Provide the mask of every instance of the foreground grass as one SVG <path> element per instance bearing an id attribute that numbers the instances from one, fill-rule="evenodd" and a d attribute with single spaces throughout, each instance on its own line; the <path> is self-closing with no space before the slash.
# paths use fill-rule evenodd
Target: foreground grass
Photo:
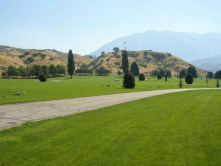
<path id="1" fill-rule="evenodd" d="M 202 91 L 194 91 L 170 94 L 144 99 L 97 110 L 54 119 L 31 123 L 27 123 L 22 126 L 0 131 L 0 165 L 94 165 L 121 165 L 169 165 L 196 165 L 205 166 L 207 165 L 216 166 L 220 165 L 221 161 L 220 153 L 221 149 L 221 116 L 220 105 L 221 99 L 219 90 L 206 90 Z"/>
<path id="2" fill-rule="evenodd" d="M 146 79 L 146 81 L 138 81 L 136 78 L 136 85 L 135 89 L 126 89 L 122 88 L 123 78 L 118 78 L 119 82 L 113 82 L 117 76 L 74 76 L 73 79 L 69 79 L 69 77 L 61 78 L 54 78 L 50 79 L 45 83 L 41 83 L 36 79 L 0 79 L 0 95 L 5 94 L 6 98 L 0 98 L 0 105 L 5 104 L 24 102 L 38 101 L 60 99 L 66 98 L 81 97 L 111 94 L 131 92 L 151 90 L 162 89 L 174 89 L 179 88 L 178 85 L 179 80 L 177 78 L 169 79 L 167 85 L 164 79 L 158 80 L 155 78 Z M 206 83 L 205 79 L 195 79 L 193 85 L 186 86 L 183 79 L 184 88 L 206 88 Z M 210 80 L 208 87 L 215 87 L 215 80 Z M 17 92 L 22 92 L 21 96 L 17 96 Z M 106 85 L 111 85 L 110 87 L 106 87 Z M 102 84 L 104 85 L 102 88 Z"/>

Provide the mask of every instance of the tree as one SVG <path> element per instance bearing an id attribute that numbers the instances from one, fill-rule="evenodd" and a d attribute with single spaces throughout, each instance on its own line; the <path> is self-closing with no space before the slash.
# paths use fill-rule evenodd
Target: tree
<path id="1" fill-rule="evenodd" d="M 180 71 L 179 78 L 184 78 L 186 75 L 186 71 L 187 70 L 183 69 Z"/>
<path id="2" fill-rule="evenodd" d="M 62 65 L 57 65 L 57 73 L 61 75 L 62 74 L 66 74 L 66 70 L 64 66 Z"/>
<path id="3" fill-rule="evenodd" d="M 34 65 L 32 66 L 33 70 L 33 75 L 36 75 L 34 76 L 39 77 L 42 73 L 42 69 L 40 65 Z"/>
<path id="4" fill-rule="evenodd" d="M 9 77 L 14 76 L 18 76 L 18 72 L 16 68 L 13 66 L 8 66 L 7 73 Z"/>
<path id="5" fill-rule="evenodd" d="M 116 56 L 116 54 L 121 50 L 117 47 L 114 47 L 113 50 Z"/>
<path id="6" fill-rule="evenodd" d="M 159 73 L 160 72 L 156 69 L 152 71 L 151 74 L 153 76 L 157 76 Z"/>
<path id="7" fill-rule="evenodd" d="M 215 75 L 215 79 L 221 79 L 221 70 L 220 70 L 216 72 Z"/>
<path id="8" fill-rule="evenodd" d="M 139 76 L 139 81 L 144 81 L 145 80 L 145 76 L 142 72 Z"/>
<path id="9" fill-rule="evenodd" d="M 167 74 L 165 77 L 165 81 L 167 84 Z"/>
<path id="10" fill-rule="evenodd" d="M 139 68 L 136 62 L 133 62 L 131 65 L 131 73 L 135 76 L 139 76 Z"/>
<path id="11" fill-rule="evenodd" d="M 220 86 L 219 79 L 217 79 L 216 86 L 218 89 Z"/>
<path id="12" fill-rule="evenodd" d="M 4 77 L 6 77 L 6 72 L 2 72 L 1 76 Z"/>
<path id="13" fill-rule="evenodd" d="M 108 75 L 112 72 L 110 70 L 103 68 L 105 67 L 101 67 L 98 69 L 96 69 L 95 73 L 98 75 L 102 76 L 107 75 Z"/>
<path id="14" fill-rule="evenodd" d="M 105 52 L 103 50 L 101 53 L 101 57 L 105 57 Z"/>
<path id="15" fill-rule="evenodd" d="M 215 77 L 214 76 L 213 72 L 209 71 L 207 74 L 207 78 L 211 79 Z"/>
<path id="16" fill-rule="evenodd" d="M 192 74 L 188 73 L 185 79 L 185 82 L 188 84 L 192 84 L 193 82 L 193 78 Z"/>
<path id="17" fill-rule="evenodd" d="M 180 77 L 179 86 L 181 89 L 183 85 L 182 82 L 182 81 Z"/>
<path id="18" fill-rule="evenodd" d="M 193 78 L 197 78 L 198 76 L 197 75 L 197 71 L 195 67 L 194 66 L 190 66 L 192 67 L 189 67 L 187 73 L 192 75 Z"/>
<path id="19" fill-rule="evenodd" d="M 73 75 L 75 70 L 74 57 L 73 52 L 72 54 L 72 50 L 69 50 L 68 57 L 68 72 L 71 77 L 71 79 Z"/>
<path id="20" fill-rule="evenodd" d="M 160 73 L 157 75 L 157 79 L 162 79 L 162 75 Z"/>
<path id="21" fill-rule="evenodd" d="M 124 50 L 122 52 L 122 65 L 123 71 L 125 74 L 128 68 L 129 68 L 129 64 L 127 52 L 128 51 Z"/>
<path id="22" fill-rule="evenodd" d="M 28 75 L 28 73 L 25 67 L 21 66 L 18 68 L 19 75 L 23 77 L 29 76 Z"/>
<path id="23" fill-rule="evenodd" d="M 132 88 L 132 90 L 135 86 L 135 82 L 134 75 L 130 73 L 128 69 L 127 69 L 124 75 L 123 83 L 123 87 L 126 88 Z"/>
<path id="24" fill-rule="evenodd" d="M 41 69 L 42 67 L 42 72 L 46 77 L 50 77 L 50 71 L 48 66 L 44 65 L 42 65 Z"/>
<path id="25" fill-rule="evenodd" d="M 58 73 L 57 68 L 56 66 L 52 64 L 52 65 L 49 66 L 49 71 L 51 75 L 54 75 Z"/>

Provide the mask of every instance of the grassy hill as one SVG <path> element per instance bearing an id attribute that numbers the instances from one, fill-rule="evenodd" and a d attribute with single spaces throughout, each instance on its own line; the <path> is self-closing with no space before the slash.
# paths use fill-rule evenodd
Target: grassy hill
<path id="1" fill-rule="evenodd" d="M 66 66 L 67 64 L 67 54 L 56 50 L 44 49 L 46 50 L 28 49 L 23 49 L 6 46 L 0 46 L 0 72 L 6 70 L 6 68 L 10 65 L 17 66 L 15 67 L 24 66 L 37 64 L 42 65 L 49 65 L 53 64 L 56 65 L 61 64 Z M 80 68 L 84 63 L 88 64 L 93 61 L 93 58 L 84 57 L 79 55 L 75 55 L 75 58 L 76 68 Z M 33 58 L 33 62 L 26 60 L 31 58 Z"/>
<path id="2" fill-rule="evenodd" d="M 148 51 L 128 51 L 128 56 L 129 62 L 130 64 L 136 61 L 139 66 L 140 72 L 147 74 L 160 67 L 165 68 L 167 68 L 171 70 L 172 75 L 179 74 L 180 70 L 185 69 L 192 65 L 191 64 L 169 53 L 158 52 Z M 118 70 L 122 72 L 121 61 L 122 61 L 121 52 L 117 53 L 119 54 L 114 55 L 114 53 L 108 53 L 104 56 L 102 56 L 96 59 L 88 65 L 89 67 L 90 68 L 94 70 L 102 66 L 110 70 L 111 70 L 112 74 L 117 74 Z M 206 71 L 196 67 L 197 71 L 200 76 L 205 76 L 206 72 Z"/>

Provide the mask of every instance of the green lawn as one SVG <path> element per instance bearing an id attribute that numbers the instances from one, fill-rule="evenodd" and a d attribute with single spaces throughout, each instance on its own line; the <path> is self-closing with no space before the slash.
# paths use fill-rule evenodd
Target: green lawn
<path id="1" fill-rule="evenodd" d="M 132 165 L 139 165 L 188 166 L 192 165 L 201 166 L 219 166 L 221 162 L 221 113 L 220 109 L 221 97 L 221 91 L 217 90 L 204 90 L 202 91 L 193 91 L 170 94 L 144 99 L 97 110 L 39 122 L 27 123 L 22 126 L 0 131 L 0 165 L 67 165 L 81 165 L 90 166 L 111 165 L 115 166 Z"/>
<path id="2" fill-rule="evenodd" d="M 90 96 L 129 92 L 142 91 L 160 89 L 170 89 L 179 88 L 178 85 L 179 80 L 177 78 L 169 79 L 167 85 L 164 79 L 158 80 L 155 78 L 146 79 L 146 81 L 138 81 L 136 78 L 136 85 L 135 89 L 126 89 L 122 88 L 122 84 L 123 80 L 122 78 L 117 78 L 121 81 L 115 83 L 114 80 L 117 76 L 74 76 L 73 79 L 67 79 L 70 77 L 56 78 L 48 79 L 47 83 L 41 83 L 36 79 L 0 79 L 0 95 L 5 94 L 6 98 L 0 98 L 0 105 L 5 104 L 23 102 L 47 100 L 78 97 Z M 206 79 L 195 79 L 193 85 L 186 86 L 183 79 L 184 88 L 190 88 L 194 87 L 201 88 L 206 88 Z M 209 87 L 215 87 L 216 80 L 210 80 L 209 83 Z M 17 95 L 17 92 L 22 92 L 22 95 L 20 96 Z M 104 83 L 104 87 L 100 86 Z M 106 87 L 109 83 L 110 87 Z"/>

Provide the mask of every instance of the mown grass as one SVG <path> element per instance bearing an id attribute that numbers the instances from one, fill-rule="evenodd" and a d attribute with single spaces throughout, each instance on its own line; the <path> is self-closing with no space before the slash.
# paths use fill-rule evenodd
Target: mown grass
<path id="1" fill-rule="evenodd" d="M 126 89 L 122 88 L 123 77 L 118 78 L 119 82 L 113 82 L 117 76 L 74 76 L 73 80 L 68 78 L 70 77 L 48 79 L 48 81 L 44 83 L 39 82 L 39 80 L 35 79 L 0 79 L 0 95 L 5 94 L 6 98 L 0 98 L 0 105 L 4 104 L 24 102 L 38 101 L 58 99 L 78 97 L 82 97 L 100 95 L 131 92 L 140 91 L 154 90 L 159 89 L 170 89 L 179 88 L 178 85 L 179 80 L 177 78 L 169 79 L 167 85 L 164 79 L 158 80 L 155 78 L 146 79 L 146 81 L 138 81 L 136 77 L 136 85 L 135 89 Z M 195 79 L 193 85 L 186 86 L 183 79 L 184 88 L 194 88 L 192 87 L 201 88 L 206 88 L 206 79 Z M 211 80 L 208 87 L 215 87 L 215 80 Z M 17 96 L 17 92 L 22 92 L 21 96 Z M 106 85 L 110 85 L 110 87 L 106 87 Z M 103 83 L 104 87 L 101 87 Z"/>
<path id="2" fill-rule="evenodd" d="M 107 165 L 111 166 L 136 165 L 150 165 L 171 166 L 175 165 L 186 166 L 192 165 L 201 166 L 218 166 L 221 162 L 220 151 L 221 153 L 221 113 L 220 109 L 221 97 L 221 91 L 217 90 L 204 90 L 202 91 L 193 91 L 170 94 L 149 98 L 109 107 L 97 110 L 39 122 L 27 123 L 22 126 L 0 131 L 0 165 L 81 165 L 94 166 Z"/>

